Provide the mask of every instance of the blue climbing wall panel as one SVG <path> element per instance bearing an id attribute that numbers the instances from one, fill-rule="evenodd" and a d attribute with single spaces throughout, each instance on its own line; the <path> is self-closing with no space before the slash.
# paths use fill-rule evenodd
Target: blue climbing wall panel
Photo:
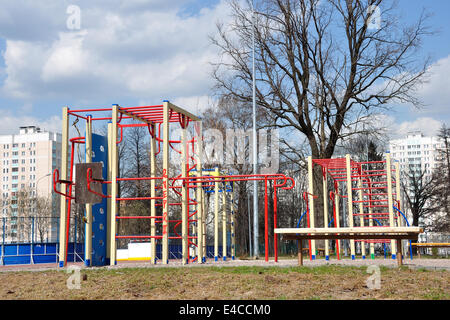
<path id="1" fill-rule="evenodd" d="M 107 245 L 106 241 L 107 233 L 107 199 L 103 198 L 101 203 L 95 204 L 92 207 L 92 214 L 93 218 L 92 227 L 92 261 L 85 260 L 85 265 L 96 266 L 103 266 L 108 264 L 106 257 L 106 251 Z M 107 181 L 108 142 L 107 137 L 95 134 L 92 134 L 92 162 L 100 162 L 103 164 L 102 173 L 103 179 Z M 103 184 L 102 189 L 103 194 L 107 195 L 107 184 Z"/>

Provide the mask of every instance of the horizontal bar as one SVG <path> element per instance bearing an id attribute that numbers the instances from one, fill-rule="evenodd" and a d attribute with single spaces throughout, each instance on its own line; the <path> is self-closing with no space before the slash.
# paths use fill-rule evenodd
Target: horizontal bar
<path id="1" fill-rule="evenodd" d="M 347 227 L 343 228 L 275 228 L 275 233 L 280 234 L 287 234 L 291 233 L 294 234 L 298 233 L 303 234 L 315 233 L 318 234 L 337 233 L 341 234 L 356 233 L 418 233 L 422 233 L 424 229 L 417 227 L 389 227 L 385 229 L 381 230 L 377 227 Z"/>

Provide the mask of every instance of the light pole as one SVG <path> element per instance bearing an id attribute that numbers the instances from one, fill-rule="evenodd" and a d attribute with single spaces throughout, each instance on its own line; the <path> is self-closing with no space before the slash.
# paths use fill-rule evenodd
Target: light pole
<path id="1" fill-rule="evenodd" d="M 255 14 L 253 0 L 252 1 L 252 18 L 251 16 L 252 24 L 252 70 L 253 94 L 252 98 L 253 104 L 253 174 L 257 174 L 258 159 L 257 158 L 257 144 L 256 121 L 256 91 L 255 68 L 255 43 L 254 20 Z M 253 233 L 253 241 L 254 243 L 253 248 L 254 252 L 253 253 L 256 259 L 259 255 L 259 248 L 258 239 L 259 235 L 258 228 L 259 225 L 258 220 L 258 193 L 257 182 L 255 179 L 253 186 L 253 223 L 254 232 Z"/>
<path id="2" fill-rule="evenodd" d="M 41 177 L 36 181 L 35 192 L 35 196 L 37 199 L 38 195 L 38 185 L 39 181 L 46 177 L 50 176 L 51 174 L 52 173 L 47 173 L 47 174 Z"/>
<path id="3" fill-rule="evenodd" d="M 43 179 L 51 175 L 51 173 L 48 173 L 38 179 L 36 182 L 35 189 L 35 206 L 37 210 L 38 208 L 38 183 Z M 34 238 L 34 225 L 35 219 L 36 218 L 32 217 L 32 227 L 33 231 L 32 234 L 32 238 Z M 35 212 L 38 214 L 39 214 L 39 212 Z M 34 241 L 34 239 L 31 240 Z"/>

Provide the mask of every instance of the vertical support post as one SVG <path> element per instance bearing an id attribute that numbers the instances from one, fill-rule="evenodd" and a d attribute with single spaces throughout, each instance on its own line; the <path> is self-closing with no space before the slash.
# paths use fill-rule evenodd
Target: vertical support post
<path id="1" fill-rule="evenodd" d="M 375 258 L 375 250 L 374 243 L 372 242 L 370 242 L 370 255 L 372 260 L 376 259 Z M 372 207 L 369 207 L 369 227 L 373 227 L 373 214 L 372 216 L 373 211 Z M 373 200 L 372 199 L 371 193 L 372 195 L 371 183 L 369 183 L 369 193 L 370 195 L 368 197 L 369 200 Z"/>
<path id="2" fill-rule="evenodd" d="M 303 247 L 302 243 L 303 241 L 304 240 L 300 239 L 297 241 L 298 247 L 298 264 L 299 266 L 303 266 Z"/>
<path id="3" fill-rule="evenodd" d="M 267 177 L 265 177 L 264 182 L 264 186 L 265 190 L 264 195 L 264 207 L 265 227 L 265 261 L 268 262 L 269 260 L 269 247 L 268 228 L 268 181 Z"/>
<path id="4" fill-rule="evenodd" d="M 274 180 L 274 184 L 273 201 L 273 225 L 274 231 L 277 227 L 277 213 L 278 209 L 277 200 L 277 193 L 276 180 Z M 277 262 L 278 262 L 278 234 L 274 232 L 274 261 Z"/>
<path id="5" fill-rule="evenodd" d="M 391 227 L 395 227 L 393 207 L 393 202 L 392 181 L 391 160 L 390 153 L 386 153 L 386 166 L 387 188 L 388 197 L 389 221 L 389 226 Z M 392 239 L 391 242 L 391 249 L 392 259 L 396 259 L 396 241 Z"/>
<path id="6" fill-rule="evenodd" d="M 396 206 L 398 206 L 398 209 L 401 210 L 401 202 L 400 173 L 400 166 L 398 161 L 396 161 L 394 165 L 395 167 L 395 178 L 396 186 L 395 184 L 396 195 L 395 200 L 396 198 Z M 397 226 L 404 226 L 407 224 L 406 223 L 399 213 L 396 213 L 398 217 L 397 222 Z M 402 253 L 407 251 L 407 249 L 402 246 L 401 245 L 398 249 L 399 251 L 402 250 Z M 399 242 L 402 243 L 402 241 Z"/>
<path id="7" fill-rule="evenodd" d="M 234 199 L 234 184 L 235 183 L 231 182 L 231 195 L 230 193 L 231 200 L 230 198 L 231 204 L 231 217 L 230 221 L 231 225 L 231 259 L 234 260 L 235 258 L 235 215 L 234 208 L 235 210 Z"/>
<path id="8" fill-rule="evenodd" d="M 85 266 L 90 266 L 92 259 L 92 221 L 93 223 L 92 214 L 92 204 L 85 204 L 85 219 L 86 217 L 85 226 Z M 86 123 L 85 150 L 85 163 L 92 163 L 92 116 L 88 114 L 87 118 Z"/>
<path id="9" fill-rule="evenodd" d="M 112 207 L 111 198 L 107 197 L 107 221 L 108 225 L 107 230 L 107 241 L 106 260 L 106 264 L 110 264 L 111 260 L 111 256 L 110 252 L 111 248 L 111 241 L 116 241 L 111 235 L 111 213 Z M 107 128 L 108 151 L 107 172 L 107 180 L 112 182 L 112 168 L 113 164 L 112 159 L 112 133 L 113 129 L 112 122 L 109 122 Z M 112 195 L 112 189 L 111 184 L 107 184 L 107 195 Z"/>
<path id="10" fill-rule="evenodd" d="M 199 241 L 203 241 L 201 242 L 203 243 L 199 242 L 199 248 L 204 248 L 201 252 L 202 262 L 206 262 L 207 253 L 206 250 L 206 231 L 207 233 L 205 220 L 206 218 L 206 213 L 207 211 L 205 207 L 206 205 L 205 197 L 205 193 L 206 192 L 202 191 L 202 224 L 201 222 L 202 228 L 202 235 L 203 236 L 199 237 Z"/>
<path id="11" fill-rule="evenodd" d="M 226 182 L 223 183 L 222 196 L 222 253 L 223 261 L 226 261 L 227 253 L 227 215 L 226 194 Z"/>
<path id="12" fill-rule="evenodd" d="M 204 194 L 201 182 L 198 182 L 196 190 L 197 212 L 197 224 L 198 228 L 197 239 L 197 259 L 198 263 L 204 263 L 206 260 L 206 230 L 204 214 Z M 197 159 L 197 164 L 196 169 L 198 178 L 201 179 L 202 175 L 202 160 L 203 144 L 202 125 L 202 121 L 197 121 L 195 125 L 196 134 L 197 140 L 196 149 Z"/>
<path id="13" fill-rule="evenodd" d="M 395 165 L 395 180 L 396 184 L 395 186 L 396 192 L 396 196 L 395 198 L 397 203 L 395 204 L 398 205 L 398 209 L 401 210 L 401 193 L 400 174 L 400 166 L 398 161 L 396 161 L 394 165 Z M 404 226 L 407 224 L 406 223 L 402 218 L 401 220 L 400 215 L 397 216 L 399 216 L 398 223 L 399 221 L 398 226 Z"/>
<path id="14" fill-rule="evenodd" d="M 219 234 L 218 230 L 219 224 L 218 225 L 219 215 L 219 181 L 218 183 L 219 170 L 217 166 L 215 169 L 215 174 L 214 195 L 214 201 L 215 205 L 214 218 L 214 260 L 218 262 L 219 242 L 219 238 L 218 240 Z"/>
<path id="15" fill-rule="evenodd" d="M 117 196 L 118 198 L 118 185 L 117 181 L 118 175 L 118 159 L 117 140 L 118 130 L 117 126 L 119 109 L 119 105 L 113 105 L 112 110 L 112 119 L 111 142 L 110 140 L 111 148 L 111 157 L 112 161 L 111 166 L 111 201 L 110 228 L 110 265 L 116 265 L 116 218 L 118 211 Z"/>
<path id="16" fill-rule="evenodd" d="M 307 159 L 308 163 L 308 195 L 309 211 L 310 223 L 310 227 L 313 228 L 315 227 L 315 219 L 314 198 L 312 195 L 314 194 L 313 173 L 313 166 L 312 157 L 310 156 L 309 155 Z M 311 260 L 315 260 L 315 255 L 316 249 L 315 244 L 315 240 L 311 240 L 310 255 Z"/>
<path id="17" fill-rule="evenodd" d="M 348 209 L 348 215 L 349 227 L 353 227 L 354 226 L 353 217 L 353 207 L 352 188 L 352 184 L 351 163 L 350 156 L 348 153 L 346 156 L 346 165 L 347 187 Z M 354 239 L 350 239 L 351 255 L 352 260 L 356 259 L 355 258 L 355 243 Z"/>
<path id="18" fill-rule="evenodd" d="M 162 174 L 163 178 L 163 186 L 162 190 L 163 194 L 162 205 L 162 247 L 162 260 L 163 264 L 169 264 L 168 230 L 169 224 L 168 220 L 169 212 L 168 213 L 169 205 L 169 111 L 170 107 L 169 105 L 169 101 L 165 100 L 163 103 L 163 166 L 163 170 Z"/>
<path id="19" fill-rule="evenodd" d="M 402 254 L 401 250 L 398 250 L 397 257 L 397 262 L 399 267 L 402 266 Z M 397 239 L 396 242 L 398 248 L 401 248 L 401 239 Z"/>
<path id="20" fill-rule="evenodd" d="M 2 241 L 1 258 L 0 265 L 4 265 L 4 253 L 5 239 L 6 219 L 4 216 L 2 219 Z"/>
<path id="21" fill-rule="evenodd" d="M 31 252 L 30 260 L 31 264 L 34 264 L 34 252 L 33 248 L 34 246 L 35 228 L 35 216 L 31 217 L 32 226 L 31 231 L 31 247 L 30 254 Z M 76 245 L 76 242 L 75 243 Z"/>
<path id="22" fill-rule="evenodd" d="M 153 136 L 150 137 L 151 141 L 150 142 L 150 176 L 154 178 L 156 177 L 156 136 L 155 138 L 156 132 L 156 128 L 153 123 L 151 126 L 151 131 L 153 132 Z M 151 246 L 150 250 L 151 264 L 156 264 L 157 259 L 156 256 L 156 245 L 157 239 L 155 238 L 156 234 L 156 220 L 152 217 L 151 222 L 150 228 L 152 238 L 151 239 Z M 150 190 L 151 202 L 150 211 L 151 209 L 150 216 L 155 217 L 156 215 L 156 179 L 151 179 L 150 182 Z"/>
<path id="23" fill-rule="evenodd" d="M 69 119 L 68 108 L 64 106 L 62 113 L 62 138 L 61 157 L 60 180 L 67 180 L 68 168 L 68 154 L 69 132 Z M 67 263 L 65 263 L 67 254 L 66 249 L 66 244 L 68 240 L 64 231 L 65 230 L 67 215 L 67 205 L 68 205 L 66 197 L 61 195 L 60 200 L 60 223 L 59 232 L 60 230 L 59 239 L 59 267 L 65 267 Z M 68 185 L 66 185 L 65 192 L 68 193 Z"/>
<path id="24" fill-rule="evenodd" d="M 182 264 L 187 264 L 189 259 L 188 236 L 188 205 L 187 201 L 188 197 L 187 193 L 188 191 L 187 184 L 187 180 L 182 180 L 182 185 L 181 189 L 182 197 L 181 215 L 182 225 Z M 182 157 L 181 166 L 182 164 L 181 172 L 183 178 L 187 177 L 187 167 L 186 169 L 187 161 L 187 147 L 186 128 L 182 128 L 181 135 L 181 147 Z"/>
<path id="25" fill-rule="evenodd" d="M 323 176 L 322 174 L 323 180 L 323 207 L 324 223 L 324 227 L 326 228 L 330 227 L 327 225 L 329 224 L 328 219 L 328 188 L 327 177 L 327 173 L 325 169 L 323 169 Z M 329 261 L 329 241 L 327 238 L 325 241 L 325 259 Z"/>
<path id="26" fill-rule="evenodd" d="M 364 211 L 363 196 L 362 183 L 362 179 L 360 176 L 358 179 L 358 197 L 360 202 L 359 203 L 360 223 L 360 227 L 364 227 Z M 362 259 L 366 259 L 365 241 L 360 241 L 361 249 Z M 372 203 L 373 202 L 369 201 L 369 208 L 371 208 Z M 362 170 L 360 170 L 359 175 L 361 175 L 362 174 Z"/>

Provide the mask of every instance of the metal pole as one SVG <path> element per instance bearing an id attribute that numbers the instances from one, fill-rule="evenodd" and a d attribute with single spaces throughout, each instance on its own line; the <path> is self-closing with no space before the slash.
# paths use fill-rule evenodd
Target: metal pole
<path id="1" fill-rule="evenodd" d="M 255 45 L 254 22 L 254 11 L 253 0 L 252 2 L 252 51 L 252 70 L 253 92 L 253 172 L 256 176 L 258 163 L 257 160 L 257 145 L 256 122 L 256 92 L 255 69 Z M 253 225 L 254 231 L 254 255 L 256 259 L 259 254 L 259 249 L 258 238 L 259 234 L 258 229 L 258 191 L 257 182 L 255 179 L 253 186 L 253 196 L 254 227 Z"/>
<path id="2" fill-rule="evenodd" d="M 248 195 L 247 199 L 248 213 L 248 222 L 249 240 L 249 256 L 251 256 L 253 252 L 252 244 L 251 229 L 251 211 L 250 202 L 250 198 Z"/>
<path id="3" fill-rule="evenodd" d="M 32 224 L 31 233 L 31 248 L 30 253 L 31 255 L 30 260 L 31 264 L 34 264 L 33 259 L 33 254 L 34 238 L 34 217 L 31 217 Z"/>
<path id="4" fill-rule="evenodd" d="M 4 255 L 5 237 L 5 229 L 6 219 L 4 216 L 2 219 L 2 242 L 1 259 L 1 265 L 4 265 Z"/>

